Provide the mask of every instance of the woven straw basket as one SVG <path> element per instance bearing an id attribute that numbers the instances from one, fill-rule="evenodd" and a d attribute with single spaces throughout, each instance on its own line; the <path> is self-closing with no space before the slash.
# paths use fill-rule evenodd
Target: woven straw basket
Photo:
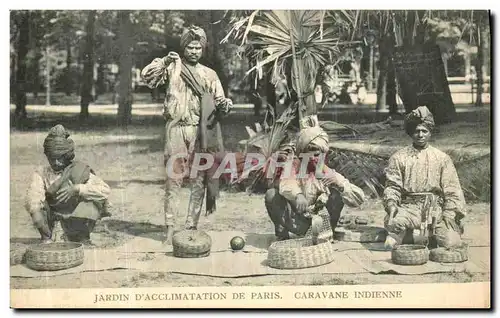
<path id="1" fill-rule="evenodd" d="M 366 243 L 371 242 L 384 242 L 387 236 L 387 232 L 384 228 L 365 225 L 352 225 L 354 226 L 343 227 L 337 227 L 335 231 L 335 238 L 336 240 L 352 242 L 362 242 Z M 318 235 L 319 239 L 330 240 L 334 238 L 332 233 L 328 212 L 322 212 L 318 215 L 322 217 L 323 223 L 319 236 Z M 308 238 L 312 237 L 312 232 L 310 228 L 306 233 L 304 237 Z M 352 222 L 354 222 L 354 217 L 352 217 Z"/>
<path id="2" fill-rule="evenodd" d="M 430 250 L 429 259 L 434 262 L 445 263 L 459 263 L 464 262 L 468 260 L 468 247 L 465 243 L 459 247 L 453 248 L 448 248 L 440 247 Z"/>
<path id="3" fill-rule="evenodd" d="M 391 253 L 392 260 L 394 264 L 403 265 L 422 265 L 428 262 L 429 258 L 429 251 L 427 247 L 423 245 L 404 244 L 395 247 Z"/>
<path id="4" fill-rule="evenodd" d="M 16 265 L 24 263 L 26 251 L 28 247 L 26 244 L 16 243 L 11 243 L 10 246 L 10 265 Z"/>
<path id="5" fill-rule="evenodd" d="M 76 267 L 84 263 L 84 251 L 82 243 L 70 242 L 62 242 L 60 243 L 39 244 L 31 246 L 27 249 L 25 257 L 26 259 L 26 265 L 33 270 L 42 271 L 54 271 Z"/>
<path id="6" fill-rule="evenodd" d="M 211 248 L 212 242 L 211 237 L 205 232 L 197 230 L 185 230 L 175 234 L 172 241 L 173 247 L 173 256 L 181 258 L 197 258 L 206 257 L 210 255 Z"/>
<path id="7" fill-rule="evenodd" d="M 330 222 L 328 213 L 323 213 L 322 213 L 317 214 L 322 217 L 322 226 L 320 232 L 318 236 L 319 239 L 327 240 L 331 240 L 333 238 L 333 234 L 332 234 Z M 304 236 L 306 238 L 311 238 L 312 236 L 312 231 L 310 227 Z"/>
<path id="8" fill-rule="evenodd" d="M 274 242 L 269 248 L 267 262 L 268 266 L 277 269 L 293 269 L 308 268 L 328 264 L 334 260 L 334 250 L 333 245 L 328 240 L 320 239 L 319 238 L 317 246 L 312 244 L 312 240 L 307 238 L 300 238 Z"/>

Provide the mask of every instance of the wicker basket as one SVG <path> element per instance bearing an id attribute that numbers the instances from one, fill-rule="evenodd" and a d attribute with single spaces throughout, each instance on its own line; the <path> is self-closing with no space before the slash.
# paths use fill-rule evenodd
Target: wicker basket
<path id="1" fill-rule="evenodd" d="M 40 271 L 54 271 L 76 267 L 84 263 L 84 251 L 82 243 L 70 242 L 61 243 L 38 244 L 29 247 L 26 252 L 26 264 L 29 268 Z"/>
<path id="2" fill-rule="evenodd" d="M 422 265 L 428 262 L 429 258 L 429 251 L 427 247 L 423 245 L 404 244 L 397 246 L 393 249 L 391 254 L 392 260 L 394 264 L 403 265 Z"/>
<path id="3" fill-rule="evenodd" d="M 319 213 L 318 215 L 322 218 L 322 222 L 323 222 L 321 229 L 318 236 L 318 239 L 329 240 L 333 239 L 333 234 L 332 234 L 330 222 L 328 213 Z M 312 238 L 312 231 L 310 227 L 304 236 L 306 238 Z"/>
<path id="4" fill-rule="evenodd" d="M 10 264 L 11 266 L 21 264 L 25 262 L 25 257 L 26 251 L 28 247 L 26 244 L 18 243 L 11 243 L 10 246 Z"/>
<path id="5" fill-rule="evenodd" d="M 448 248 L 440 247 L 430 250 L 429 256 L 429 260 L 440 263 L 459 263 L 464 262 L 468 260 L 468 247 L 465 243 L 462 246 L 454 248 Z"/>
<path id="6" fill-rule="evenodd" d="M 335 239 L 340 241 L 357 242 L 361 242 L 365 243 L 372 242 L 384 242 L 387 236 L 387 232 L 384 228 L 371 226 L 361 225 L 352 225 L 347 227 L 341 228 L 337 228 L 335 231 Z"/>
<path id="7" fill-rule="evenodd" d="M 211 237 L 205 232 L 197 230 L 185 230 L 175 234 L 172 241 L 173 247 L 173 256 L 181 258 L 198 258 L 210 256 L 210 252 L 212 243 Z"/>
<path id="8" fill-rule="evenodd" d="M 319 239 L 317 245 L 313 245 L 312 240 L 307 238 L 302 238 L 273 242 L 269 248 L 268 253 L 267 263 L 269 267 L 279 269 L 293 269 L 308 268 L 328 264 L 334 260 L 334 250 L 333 245 L 327 240 Z"/>

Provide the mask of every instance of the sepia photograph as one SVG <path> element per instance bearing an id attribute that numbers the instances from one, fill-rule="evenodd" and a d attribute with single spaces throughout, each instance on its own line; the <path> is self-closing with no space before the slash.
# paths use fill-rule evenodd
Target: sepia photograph
<path id="1" fill-rule="evenodd" d="M 10 219 L 10 308 L 491 308 L 491 141 L 492 13 L 487 10 L 268 10 L 10 10 Z"/>

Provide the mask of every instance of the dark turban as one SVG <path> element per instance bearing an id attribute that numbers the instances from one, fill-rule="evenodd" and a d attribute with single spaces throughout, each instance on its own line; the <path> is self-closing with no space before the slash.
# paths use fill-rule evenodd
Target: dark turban
<path id="1" fill-rule="evenodd" d="M 66 158 L 70 160 L 74 158 L 74 141 L 69 137 L 70 135 L 62 125 L 59 124 L 51 128 L 47 136 L 44 141 L 44 152 L 47 157 L 54 159 L 58 159 L 64 156 Z"/>
<path id="2" fill-rule="evenodd" d="M 405 120 L 405 130 L 408 135 L 412 136 L 415 130 L 418 125 L 423 125 L 430 131 L 434 130 L 435 124 L 434 119 L 432 114 L 429 109 L 425 106 L 420 106 L 406 115 Z"/>
<path id="3" fill-rule="evenodd" d="M 189 26 L 183 33 L 180 40 L 180 44 L 182 49 L 184 49 L 187 45 L 193 41 L 200 41 L 200 43 L 204 48 L 207 42 L 207 37 L 205 32 L 202 28 L 195 26 Z"/>

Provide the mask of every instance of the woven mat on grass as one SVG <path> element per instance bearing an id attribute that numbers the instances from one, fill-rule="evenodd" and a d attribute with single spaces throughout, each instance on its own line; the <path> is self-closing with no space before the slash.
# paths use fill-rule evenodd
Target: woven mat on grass
<path id="1" fill-rule="evenodd" d="M 10 267 L 10 277 L 49 277 L 70 274 L 85 272 L 94 272 L 118 269 L 126 269 L 143 270 L 144 262 L 139 260 L 144 259 L 144 255 L 141 255 L 141 258 L 131 259 L 113 250 L 97 249 L 86 249 L 84 252 L 84 262 L 82 265 L 68 269 L 56 271 L 36 271 L 29 268 L 24 264 L 20 264 Z"/>
<path id="2" fill-rule="evenodd" d="M 282 275 L 320 273 L 330 274 L 383 273 L 418 274 L 448 272 L 490 272 L 489 236 L 484 238 L 484 228 L 470 229 L 464 239 L 469 243 L 469 255 L 470 261 L 462 264 L 447 265 L 430 262 L 421 266 L 400 266 L 390 263 L 390 253 L 381 251 L 383 243 L 338 242 L 335 244 L 336 256 L 332 263 L 314 268 L 295 270 L 280 270 L 269 268 L 266 263 L 267 255 L 267 249 L 274 239 L 274 235 L 270 233 L 264 234 L 251 233 L 247 234 L 235 231 L 209 232 L 213 241 L 212 252 L 209 257 L 198 259 L 186 259 L 176 258 L 171 255 L 171 248 L 164 248 L 160 241 L 151 238 L 137 237 L 129 241 L 124 245 L 114 249 L 95 249 L 85 250 L 85 257 L 84 264 L 75 268 L 51 272 L 42 272 L 31 270 L 23 264 L 10 266 L 11 277 L 46 277 L 76 273 L 121 269 L 141 270 L 147 272 L 169 272 L 220 277 L 238 277 L 268 275 Z M 243 251 L 232 252 L 229 247 L 229 242 L 231 238 L 238 235 L 244 237 L 246 241 L 246 245 Z"/>
<path id="3" fill-rule="evenodd" d="M 262 234 L 250 233 L 246 234 L 240 231 L 208 231 L 207 234 L 212 238 L 212 245 L 211 252 L 217 252 L 230 251 L 230 241 L 233 237 L 238 236 L 243 237 L 246 242 L 244 250 L 246 252 L 256 252 L 267 253 L 267 249 L 274 240 L 274 235 L 270 233 Z M 158 238 L 144 237 L 139 236 L 135 237 L 116 249 L 118 252 L 129 253 L 165 253 L 172 252 L 172 246 L 164 246 L 161 241 L 160 234 Z"/>
<path id="4" fill-rule="evenodd" d="M 228 251 L 211 253 L 209 257 L 199 258 L 176 258 L 170 253 L 163 254 L 157 253 L 144 254 L 122 253 L 107 250 L 97 250 L 93 251 L 86 251 L 85 260 L 83 265 L 71 269 L 49 272 L 35 271 L 30 269 L 23 264 L 11 267 L 11 277 L 47 277 L 77 273 L 119 269 L 129 269 L 147 272 L 181 273 L 186 274 L 229 278 L 270 275 L 281 275 L 323 273 L 353 274 L 367 272 L 364 268 L 351 260 L 345 253 L 339 252 L 332 263 L 319 267 L 296 270 L 280 270 L 269 268 L 267 264 L 267 253 L 249 253 Z"/>
<path id="5" fill-rule="evenodd" d="M 273 233 L 244 233 L 240 231 L 208 231 L 207 233 L 212 237 L 212 252 L 218 252 L 231 251 L 229 243 L 232 237 L 239 236 L 244 238 L 246 242 L 243 252 L 248 253 L 267 253 L 268 247 L 275 241 L 275 237 Z M 137 236 L 128 241 L 123 245 L 119 246 L 115 251 L 126 253 L 165 253 L 172 252 L 172 246 L 164 246 L 161 242 L 161 235 L 154 238 L 152 236 L 146 237 Z M 484 226 L 472 225 L 466 227 L 466 231 L 463 240 L 471 246 L 478 247 L 486 247 L 490 245 L 489 231 L 486 231 Z M 337 241 L 334 248 L 338 251 L 357 250 L 362 250 L 366 249 L 375 250 L 379 250 L 383 247 L 383 243 L 365 243 Z"/>
<path id="6" fill-rule="evenodd" d="M 459 273 L 463 272 L 474 273 L 490 273 L 490 256 L 489 247 L 469 247 L 469 260 L 462 263 L 437 263 L 430 261 L 423 265 L 414 266 L 396 265 L 391 260 L 391 252 L 363 250 L 355 250 L 347 251 L 346 254 L 356 263 L 364 268 L 368 272 L 375 274 L 390 274 L 413 275 L 418 275 L 436 273 Z"/>

